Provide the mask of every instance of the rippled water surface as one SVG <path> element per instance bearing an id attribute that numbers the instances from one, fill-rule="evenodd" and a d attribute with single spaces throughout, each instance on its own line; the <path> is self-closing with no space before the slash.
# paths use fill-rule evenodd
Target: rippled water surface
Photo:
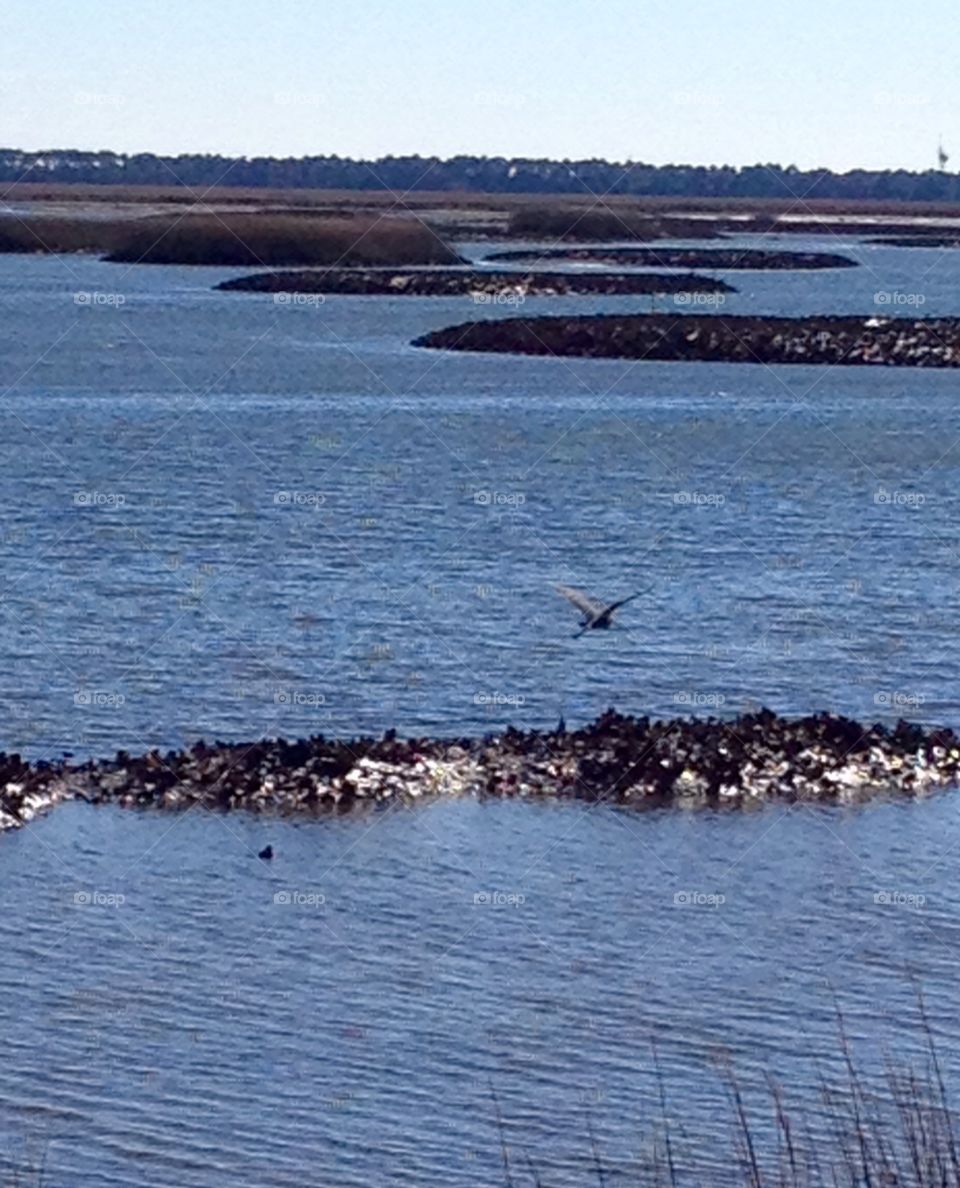
<path id="1" fill-rule="evenodd" d="M 117 267 L 90 260 L 0 257 L 3 466 L 0 470 L 0 714 L 4 746 L 37 757 L 180 745 L 197 739 L 378 731 L 457 733 L 585 720 L 610 703 L 633 713 L 731 713 L 757 701 L 791 713 L 826 707 L 861 717 L 956 723 L 959 410 L 955 375 L 912 371 L 524 359 L 420 352 L 408 342 L 431 327 L 516 311 L 474 306 L 468 299 L 336 298 L 314 307 L 211 291 L 225 270 Z M 300 825 L 194 811 L 177 817 L 68 806 L 0 844 L 3 1167 L 30 1165 L 45 1151 L 48 1184 L 500 1184 L 495 1091 L 509 1139 L 560 1186 L 585 1183 L 589 1117 L 611 1168 L 628 1172 L 645 1158 L 643 1130 L 650 1113 L 652 1036 L 693 1144 L 723 1162 L 729 1147 L 722 1094 L 707 1066 L 717 1046 L 728 1046 L 749 1080 L 773 1066 L 801 1097 L 813 1093 L 812 1055 L 834 1050 L 834 989 L 868 1058 L 913 1044 L 911 970 L 922 978 L 947 1055 L 955 1041 L 955 794 L 919 804 L 729 815 L 628 814 L 599 806 L 443 803 Z M 960 254 L 859 246 L 860 269 L 802 275 L 735 273 L 723 312 L 960 314 Z M 615 631 L 572 640 L 573 614 L 550 589 L 559 580 L 615 596 L 643 588 Z M 522 312 L 649 309 L 650 299 L 529 300 Z M 832 250 L 835 241 L 790 239 L 787 246 Z M 270 866 L 254 856 L 270 840 L 278 855 Z"/>

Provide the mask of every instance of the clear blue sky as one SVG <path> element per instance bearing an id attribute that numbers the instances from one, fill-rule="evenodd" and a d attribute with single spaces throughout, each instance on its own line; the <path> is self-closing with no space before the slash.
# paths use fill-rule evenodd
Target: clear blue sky
<path id="1" fill-rule="evenodd" d="M 0 145 L 163 152 L 204 151 L 251 155 L 463 153 L 746 164 L 773 161 L 801 166 L 929 168 L 940 131 L 960 168 L 960 4 L 953 0 L 472 0 L 5 0 L 0 61 Z"/>

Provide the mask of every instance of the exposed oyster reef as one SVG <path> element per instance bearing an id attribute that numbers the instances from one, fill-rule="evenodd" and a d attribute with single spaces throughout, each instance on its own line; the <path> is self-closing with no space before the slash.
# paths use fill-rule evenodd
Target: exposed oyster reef
<path id="1" fill-rule="evenodd" d="M 574 316 L 515 317 L 464 323 L 427 333 L 414 341 L 415 346 L 452 350 L 580 357 L 780 364 L 829 364 L 947 368 L 960 366 L 960 318 L 927 318 L 824 316 L 799 318 L 714 314 L 706 315 L 602 314 Z"/>
<path id="2" fill-rule="evenodd" d="M 281 304 L 295 294 L 438 297 L 443 296 L 467 296 L 479 300 L 505 300 L 541 296 L 676 294 L 689 293 L 730 293 L 736 291 L 724 281 L 695 274 L 597 273 L 498 270 L 471 271 L 462 269 L 355 269 L 300 270 L 262 273 L 226 280 L 216 286 L 217 290 L 269 293 Z"/>
<path id="3" fill-rule="evenodd" d="M 786 251 L 746 248 L 717 248 L 604 246 L 578 248 L 572 247 L 497 251 L 486 257 L 487 262 L 539 265 L 543 262 L 571 264 L 589 264 L 618 267 L 625 266 L 647 266 L 694 269 L 699 268 L 730 270 L 809 270 L 856 267 L 858 261 L 834 253 Z"/>
<path id="4" fill-rule="evenodd" d="M 683 719 L 655 722 L 609 711 L 581 730 L 519 731 L 462 739 L 397 738 L 392 732 L 379 739 L 329 740 L 321 736 L 296 741 L 272 740 L 239 744 L 197 744 L 186 750 L 133 757 L 121 751 L 112 760 L 31 766 L 16 756 L 0 755 L 0 827 L 18 826 L 62 799 L 179 810 L 197 804 L 211 808 L 293 813 L 343 810 L 359 804 L 450 795 L 577 798 L 626 805 L 743 806 L 772 800 L 828 802 L 861 798 L 876 793 L 917 795 L 958 782 L 960 739 L 949 729 L 927 729 L 901 721 L 892 729 L 823 713 L 791 720 L 765 710 L 728 721 Z"/>

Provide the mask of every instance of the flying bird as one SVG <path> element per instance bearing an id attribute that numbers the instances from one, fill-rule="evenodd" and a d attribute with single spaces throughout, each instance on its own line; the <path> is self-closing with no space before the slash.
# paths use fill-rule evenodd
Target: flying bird
<path id="1" fill-rule="evenodd" d="M 580 629 L 572 638 L 580 638 L 587 630 L 598 629 L 606 629 L 611 628 L 613 615 L 620 607 L 640 596 L 644 591 L 640 591 L 609 604 L 596 600 L 581 590 L 564 585 L 557 585 L 555 590 L 570 601 L 581 612 Z"/>

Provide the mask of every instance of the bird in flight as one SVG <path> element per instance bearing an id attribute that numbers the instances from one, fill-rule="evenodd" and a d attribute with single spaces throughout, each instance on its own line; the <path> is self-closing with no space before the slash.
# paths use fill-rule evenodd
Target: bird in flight
<path id="1" fill-rule="evenodd" d="M 563 585 L 557 585 L 555 590 L 570 601 L 581 612 L 580 629 L 572 638 L 580 638 L 587 630 L 598 629 L 608 629 L 613 625 L 612 620 L 614 612 L 627 603 L 640 596 L 645 591 L 640 591 L 609 604 L 598 601 L 579 589 Z"/>

